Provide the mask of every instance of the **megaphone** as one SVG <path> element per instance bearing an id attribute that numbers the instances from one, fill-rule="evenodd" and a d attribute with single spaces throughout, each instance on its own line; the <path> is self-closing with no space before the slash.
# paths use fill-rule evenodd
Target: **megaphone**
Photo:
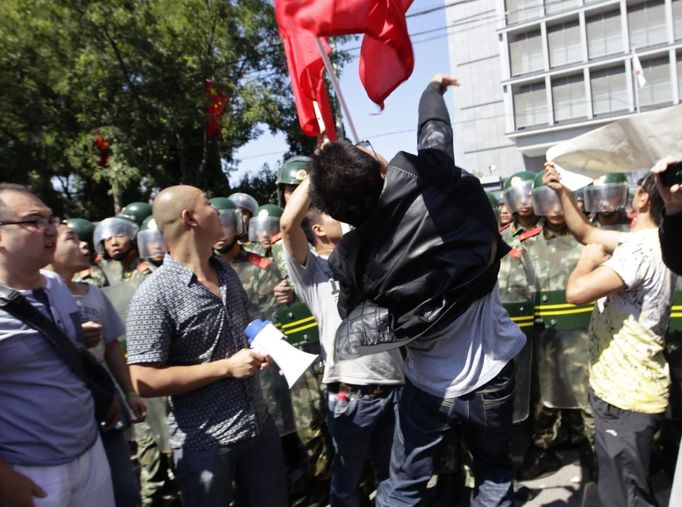
<path id="1" fill-rule="evenodd" d="M 270 356 L 281 370 L 287 381 L 290 389 L 309 366 L 317 359 L 318 355 L 304 352 L 289 344 L 286 340 L 286 336 L 282 333 L 269 321 L 257 319 L 249 323 L 244 332 L 251 347 L 259 352 Z"/>

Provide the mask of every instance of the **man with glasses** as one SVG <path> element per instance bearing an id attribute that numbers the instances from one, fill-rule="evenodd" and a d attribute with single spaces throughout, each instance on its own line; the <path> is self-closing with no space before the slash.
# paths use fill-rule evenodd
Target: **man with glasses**
<path id="1" fill-rule="evenodd" d="M 437 75 L 423 93 L 419 104 L 418 151 L 416 155 L 400 151 L 389 163 L 370 149 L 340 141 L 325 144 L 313 158 L 310 188 L 311 204 L 336 219 L 356 227 L 341 239 L 328 261 L 340 286 L 338 305 L 343 320 L 336 334 L 335 357 L 341 360 L 406 345 L 405 384 L 398 406 L 390 466 L 390 479 L 378 490 L 377 507 L 420 505 L 443 449 L 444 437 L 449 427 L 459 423 L 473 457 L 473 468 L 476 479 L 475 505 L 511 505 L 514 470 L 508 451 L 514 401 L 513 358 L 524 346 L 525 336 L 510 319 L 499 300 L 496 284 L 500 258 L 510 250 L 498 234 L 496 218 L 479 180 L 455 165 L 452 126 L 442 95 L 449 86 L 458 85 L 457 79 Z"/>
<path id="2" fill-rule="evenodd" d="M 0 310 L 0 440 L 0 505 L 7 507 L 37 503 L 41 505 L 113 507 L 114 501 L 109 466 L 103 449 L 94 415 L 93 399 L 88 388 L 77 374 L 73 372 L 46 337 L 4 310 Z M 52 261 L 56 245 L 58 218 L 53 216 L 51 210 L 25 187 L 2 183 L 0 187 L 0 283 L 19 291 L 33 306 L 50 319 L 80 348 L 84 345 L 77 304 L 66 286 L 56 274 L 40 270 Z"/>

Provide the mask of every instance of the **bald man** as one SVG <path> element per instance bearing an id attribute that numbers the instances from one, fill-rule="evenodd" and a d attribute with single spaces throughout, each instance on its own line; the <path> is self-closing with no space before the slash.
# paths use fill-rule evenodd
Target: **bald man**
<path id="1" fill-rule="evenodd" d="M 192 186 L 174 186 L 161 191 L 153 203 L 153 215 L 168 244 L 170 252 L 162 264 L 140 287 L 131 301 L 127 318 L 128 358 L 133 382 L 143 396 L 150 397 L 167 395 L 170 399 L 169 427 L 177 475 L 185 506 L 230 505 L 233 479 L 246 505 L 287 506 L 283 457 L 278 434 L 261 394 L 255 375 L 268 365 L 268 359 L 249 348 L 243 332 L 247 324 L 247 297 L 237 276 L 229 264 L 213 254 L 212 246 L 221 239 L 223 234 L 217 211 L 211 206 L 204 192 Z"/>

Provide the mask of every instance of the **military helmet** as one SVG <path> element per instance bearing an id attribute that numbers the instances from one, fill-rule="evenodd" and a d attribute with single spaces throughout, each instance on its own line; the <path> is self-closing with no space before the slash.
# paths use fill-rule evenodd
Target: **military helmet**
<path id="1" fill-rule="evenodd" d="M 505 202 L 509 208 L 511 212 L 517 212 L 521 209 L 532 206 L 532 187 L 535 174 L 527 171 L 522 171 L 512 175 L 505 181 L 503 194 Z"/>
<path id="2" fill-rule="evenodd" d="M 73 230 L 80 240 L 88 243 L 92 248 L 93 234 L 95 229 L 95 225 L 88 220 L 81 218 L 68 218 L 65 222 L 69 229 Z"/>
<path id="3" fill-rule="evenodd" d="M 533 208 L 536 215 L 545 216 L 550 216 L 563 215 L 563 209 L 560 198 L 556 191 L 545 184 L 543 180 L 543 173 L 541 172 L 534 178 L 532 192 L 532 196 Z"/>
<path id="4" fill-rule="evenodd" d="M 245 232 L 246 228 L 242 211 L 229 198 L 223 197 L 215 197 L 209 200 L 211 205 L 219 211 L 219 216 L 223 231 L 223 236 L 222 241 L 229 240 L 230 243 L 236 237 L 241 237 Z"/>
<path id="5" fill-rule="evenodd" d="M 229 209 L 236 210 L 237 208 L 233 202 L 229 198 L 225 197 L 214 197 L 209 200 L 210 205 L 219 211 Z"/>
<path id="6" fill-rule="evenodd" d="M 103 241 L 115 236 L 123 236 L 127 237 L 134 242 L 139 229 L 137 225 L 133 220 L 120 216 L 116 216 L 107 218 L 98 223 L 94 229 L 93 238 L 94 247 L 97 253 L 106 257 Z"/>
<path id="7" fill-rule="evenodd" d="M 623 173 L 608 173 L 596 179 L 595 178 L 594 182 L 585 188 L 585 210 L 589 212 L 607 213 L 614 212 L 623 207 L 627 204 L 628 190 L 628 185 L 626 177 Z"/>
<path id="8" fill-rule="evenodd" d="M 152 207 L 150 204 L 142 202 L 133 202 L 124 207 L 121 211 L 119 215 L 130 219 L 134 221 L 138 226 L 141 225 L 145 218 L 149 217 L 152 213 Z"/>
<path id="9" fill-rule="evenodd" d="M 155 261 L 162 261 L 165 254 L 168 250 L 167 244 L 152 215 L 149 215 L 143 222 L 139 232 L 137 234 L 137 244 L 140 257 L 147 259 L 151 259 Z"/>
<path id="10" fill-rule="evenodd" d="M 295 156 L 285 161 L 279 170 L 276 184 L 279 185 L 285 184 L 298 185 L 305 179 L 309 172 L 312 162 L 312 158 L 305 156 Z"/>
<path id="11" fill-rule="evenodd" d="M 283 212 L 282 207 L 272 204 L 265 204 L 257 209 L 256 213 L 249 222 L 249 240 L 262 243 L 270 243 L 273 236 L 280 232 L 280 227 L 279 222 Z"/>
<path id="12" fill-rule="evenodd" d="M 237 208 L 248 211 L 252 217 L 255 215 L 259 205 L 255 198 L 246 193 L 236 192 L 227 197 Z"/>

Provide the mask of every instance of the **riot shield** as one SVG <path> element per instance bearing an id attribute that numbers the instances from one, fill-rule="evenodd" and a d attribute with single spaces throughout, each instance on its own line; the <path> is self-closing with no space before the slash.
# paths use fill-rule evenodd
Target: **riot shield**
<path id="1" fill-rule="evenodd" d="M 541 399 L 544 405 L 552 408 L 569 409 L 580 409 L 589 407 L 587 399 L 589 367 L 589 340 L 587 332 L 594 304 L 574 305 L 565 302 L 565 293 L 562 289 L 556 291 L 542 291 L 539 295 L 540 304 L 536 305 L 536 317 L 542 320 L 544 328 L 536 340 L 536 355 Z"/>
<path id="2" fill-rule="evenodd" d="M 307 306 L 303 303 L 295 303 L 277 312 L 277 321 L 274 325 L 284 333 L 291 344 L 308 352 L 313 352 L 308 350 L 308 346 L 313 345 L 319 351 L 319 332 L 318 325 Z"/>
<path id="3" fill-rule="evenodd" d="M 103 287 L 102 290 L 114 307 L 122 320 L 125 324 L 127 314 L 128 306 L 135 292 L 144 280 L 144 277 L 134 277 L 112 286 Z"/>
<path id="4" fill-rule="evenodd" d="M 526 335 L 526 343 L 521 351 L 515 358 L 515 382 L 513 423 L 523 422 L 528 417 L 530 408 L 531 380 L 534 334 L 533 330 L 534 322 L 534 306 L 530 301 L 518 303 L 504 303 L 503 305 L 512 320 Z"/>
<path id="5" fill-rule="evenodd" d="M 666 337 L 665 354 L 670 369 L 671 385 L 669 404 L 669 414 L 671 418 L 678 421 L 682 420 L 682 277 L 678 277 L 676 291 L 674 296 L 668 333 Z"/>

